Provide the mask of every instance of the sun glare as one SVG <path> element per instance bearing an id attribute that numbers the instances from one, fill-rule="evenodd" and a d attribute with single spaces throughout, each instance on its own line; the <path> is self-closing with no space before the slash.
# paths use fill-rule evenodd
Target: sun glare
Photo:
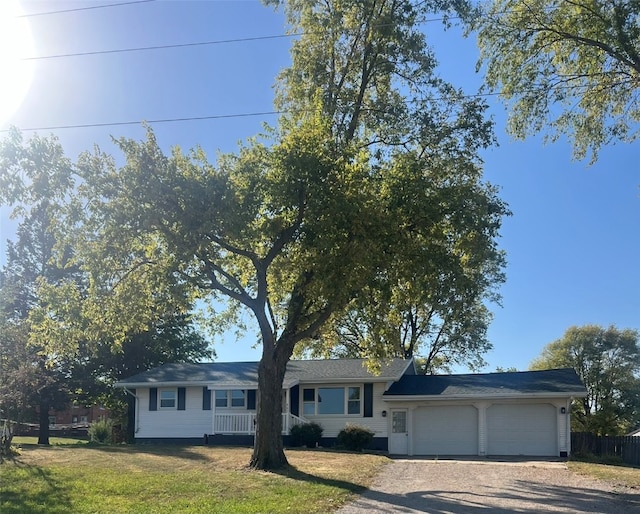
<path id="1" fill-rule="evenodd" d="M 29 89 L 33 72 L 33 62 L 24 59 L 33 55 L 33 42 L 29 25 L 27 19 L 21 16 L 23 13 L 18 0 L 0 0 L 0 126 L 4 126 L 19 107 Z"/>

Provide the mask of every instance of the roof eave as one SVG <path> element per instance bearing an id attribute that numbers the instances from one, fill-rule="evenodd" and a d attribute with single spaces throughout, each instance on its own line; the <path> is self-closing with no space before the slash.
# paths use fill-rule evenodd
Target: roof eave
<path id="1" fill-rule="evenodd" d="M 583 397 L 588 396 L 586 392 L 582 393 L 578 392 L 555 392 L 553 393 L 515 393 L 507 394 L 503 393 L 497 394 L 467 394 L 445 395 L 413 395 L 409 394 L 403 395 L 383 395 L 383 400 L 388 401 L 404 401 L 427 400 L 431 401 L 462 400 L 506 399 L 543 399 L 577 397 Z"/>
<path id="2" fill-rule="evenodd" d="M 112 385 L 115 387 L 121 388 L 156 387 L 188 387 L 207 386 L 211 384 L 211 381 L 167 381 L 163 382 L 160 381 L 156 382 L 119 382 Z"/>

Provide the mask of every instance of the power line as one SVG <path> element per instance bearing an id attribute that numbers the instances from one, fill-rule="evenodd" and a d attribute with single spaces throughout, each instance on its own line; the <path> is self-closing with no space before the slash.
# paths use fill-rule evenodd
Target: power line
<path id="1" fill-rule="evenodd" d="M 18 127 L 21 131 L 34 131 L 57 130 L 106 127 L 125 126 L 139 125 L 146 123 L 150 125 L 154 124 L 201 121 L 221 119 L 226 119 L 243 118 L 265 116 L 271 116 L 290 113 L 294 111 L 277 111 L 266 111 L 246 113 L 238 113 L 214 115 L 186 117 L 167 118 L 146 120 L 124 121 L 108 122 L 46 126 L 24 128 Z M 462 95 L 460 99 L 469 99 L 485 97 L 497 96 L 501 93 L 476 93 L 478 94 Z M 0 129 L 0 133 L 7 133 L 10 129 Z"/>
<path id="2" fill-rule="evenodd" d="M 49 15 L 58 14 L 81 11 L 107 8 L 123 6 L 137 4 L 148 3 L 158 1 L 156 0 L 133 0 L 131 1 L 118 3 L 84 7 L 61 10 L 43 12 L 24 14 L 17 16 L 19 18 L 25 18 Z"/>
<path id="3" fill-rule="evenodd" d="M 17 127 L 23 131 L 56 130 L 103 127 L 141 125 L 144 123 L 151 124 L 182 122 L 188 122 L 219 119 L 242 118 L 248 117 L 269 116 L 274 115 L 283 114 L 287 111 L 265 111 L 263 112 L 240 113 L 221 115 L 198 116 L 194 117 L 166 118 L 162 119 L 144 120 L 80 124 L 74 124 L 51 126 L 46 126 L 26 128 Z M 9 131 L 9 129 L 0 129 L 0 133 Z"/>
<path id="4" fill-rule="evenodd" d="M 309 35 L 308 31 L 283 34 L 237 38 L 222 40 L 217 40 L 198 42 L 158 45 L 143 47 L 135 47 L 119 49 L 100 50 L 84 52 L 74 52 L 42 56 L 28 57 L 20 58 L 25 61 L 41 60 L 63 58 L 100 55 L 132 52 L 194 47 L 201 46 L 238 43 L 279 39 Z M 423 19 L 423 23 L 443 21 L 444 18 Z M 138 2 L 129 2 L 132 3 L 139 3 L 153 1 L 157 0 L 141 0 Z M 121 4 L 112 4 L 103 7 L 117 6 L 128 4 L 123 3 Z M 380 24 L 376 27 L 383 27 L 391 24 Z M 66 11 L 55 11 L 58 12 L 68 12 Z M 51 13 L 41 13 L 45 15 Z"/>
<path id="5" fill-rule="evenodd" d="M 297 36 L 301 34 L 282 34 L 278 35 L 259 36 L 221 40 L 175 44 L 150 46 L 148 47 L 138 47 L 121 49 L 103 50 L 83 52 L 60 54 L 46 56 L 30 57 L 22 58 L 22 60 L 40 60 L 72 57 L 131 52 L 155 50 L 201 46 L 221 44 L 225 44 L 245 42 L 287 38 Z"/>

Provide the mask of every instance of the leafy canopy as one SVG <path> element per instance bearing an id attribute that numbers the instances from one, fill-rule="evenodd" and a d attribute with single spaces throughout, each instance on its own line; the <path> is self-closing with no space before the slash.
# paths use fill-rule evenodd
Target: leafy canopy
<path id="1" fill-rule="evenodd" d="M 640 83 L 640 3 L 636 0 L 492 0 L 471 26 L 477 31 L 481 53 L 479 65 L 485 64 L 486 83 L 490 90 L 498 91 L 511 110 L 507 129 L 515 136 L 522 139 L 534 133 L 546 132 L 549 140 L 555 141 L 564 133 L 573 141 L 575 158 L 582 159 L 590 152 L 591 162 L 595 161 L 602 146 L 615 141 L 631 142 L 637 138 L 640 113 L 639 93 Z"/>
<path id="2" fill-rule="evenodd" d="M 622 435 L 640 423 L 640 358 L 639 335 L 637 331 L 629 329 L 620 330 L 613 326 L 605 328 L 593 324 L 580 327 L 570 327 L 560 339 L 545 346 L 540 357 L 533 361 L 530 367 L 531 370 L 566 367 L 574 368 L 587 388 L 588 396 L 581 402 L 574 402 L 572 416 L 572 430 L 607 435 Z"/>
<path id="3" fill-rule="evenodd" d="M 220 156 L 213 165 L 199 148 L 185 153 L 176 147 L 165 155 L 151 130 L 144 141 L 117 140 L 125 159 L 122 167 L 98 149 L 80 157 L 76 167 L 81 181 L 66 214 L 75 251 L 71 262 L 87 273 L 86 295 L 73 304 L 81 311 L 79 330 L 96 338 L 107 335 L 119 342 L 169 312 L 187 312 L 197 302 L 227 301 L 231 311 L 225 322 L 248 310 L 259 327 L 262 352 L 259 374 L 257 429 L 252 465 L 265 470 L 286 465 L 281 436 L 281 387 L 286 365 L 298 343 L 317 337 L 326 323 L 356 300 L 369 303 L 380 286 L 393 290 L 411 277 L 399 273 L 399 267 L 426 259 L 425 269 L 437 270 L 441 256 L 470 271 L 460 274 L 473 290 L 482 270 L 502 265 L 492 242 L 506 207 L 496 199 L 495 190 L 481 181 L 482 163 L 477 151 L 493 143 L 492 125 L 484 117 L 486 105 L 439 79 L 420 24 L 429 12 L 444 12 L 445 16 L 468 10 L 468 3 L 456 1 L 401 2 L 386 0 L 292 1 L 283 4 L 290 29 L 301 34 L 292 47 L 292 65 L 278 77 L 276 105 L 286 113 L 264 138 L 249 140 L 234 154 Z M 47 341 L 63 341 L 64 331 L 42 322 Z M 69 291 L 53 301 L 44 319 L 59 319 L 54 307 L 75 296 Z M 489 285 L 497 276 L 492 270 L 486 280 Z M 465 293 L 462 285 L 451 296 Z M 479 285 L 479 298 L 488 290 Z"/>

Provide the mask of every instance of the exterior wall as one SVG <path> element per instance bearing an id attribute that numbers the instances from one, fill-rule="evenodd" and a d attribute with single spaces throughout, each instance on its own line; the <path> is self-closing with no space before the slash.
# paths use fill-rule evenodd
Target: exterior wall
<path id="1" fill-rule="evenodd" d="M 90 406 L 76 405 L 70 404 L 68 408 L 64 410 L 56 410 L 52 409 L 49 411 L 50 425 L 53 428 L 73 428 L 88 427 L 92 422 L 110 418 L 110 411 L 104 407 L 96 405 Z"/>
<path id="2" fill-rule="evenodd" d="M 212 410 L 202 410 L 202 387 L 187 387 L 185 397 L 185 410 L 163 410 L 149 411 L 149 388 L 136 388 L 137 403 L 136 407 L 135 438 L 139 440 L 150 438 L 156 439 L 161 438 L 178 438 L 182 439 L 195 438 L 202 440 L 205 433 L 211 433 L 212 423 Z"/>
<path id="3" fill-rule="evenodd" d="M 413 422 L 415 410 L 420 407 L 431 406 L 450 406 L 473 405 L 478 411 L 478 424 L 477 428 L 478 440 L 478 456 L 488 456 L 488 442 L 487 411 L 493 405 L 502 405 L 506 404 L 517 405 L 527 405 L 548 404 L 554 407 L 556 411 L 557 428 L 556 432 L 558 455 L 564 457 L 570 455 L 570 422 L 569 418 L 570 408 L 570 400 L 566 398 L 554 398 L 550 399 L 532 399 L 486 400 L 473 402 L 468 400 L 446 401 L 395 401 L 385 403 L 388 410 L 395 408 L 403 408 L 408 409 L 408 426 L 417 430 Z M 408 436 L 408 455 L 414 455 L 414 435 L 410 432 Z M 564 414 L 561 409 L 565 409 Z"/>
<path id="4" fill-rule="evenodd" d="M 366 427 L 373 431 L 375 438 L 386 438 L 388 434 L 388 420 L 382 413 L 387 411 L 389 407 L 383 400 L 382 396 L 386 388 L 386 383 L 373 383 L 372 417 L 364 417 L 363 413 L 364 405 L 364 383 L 356 384 L 351 383 L 347 384 L 335 383 L 337 384 L 300 384 L 299 411 L 301 417 L 311 422 L 315 422 L 319 424 L 323 427 L 323 438 L 327 438 L 328 442 L 337 436 L 340 431 L 349 423 Z M 303 389 L 307 388 L 326 387 L 351 387 L 354 386 L 361 386 L 361 396 L 362 406 L 360 415 L 305 415 L 303 409 Z"/>

